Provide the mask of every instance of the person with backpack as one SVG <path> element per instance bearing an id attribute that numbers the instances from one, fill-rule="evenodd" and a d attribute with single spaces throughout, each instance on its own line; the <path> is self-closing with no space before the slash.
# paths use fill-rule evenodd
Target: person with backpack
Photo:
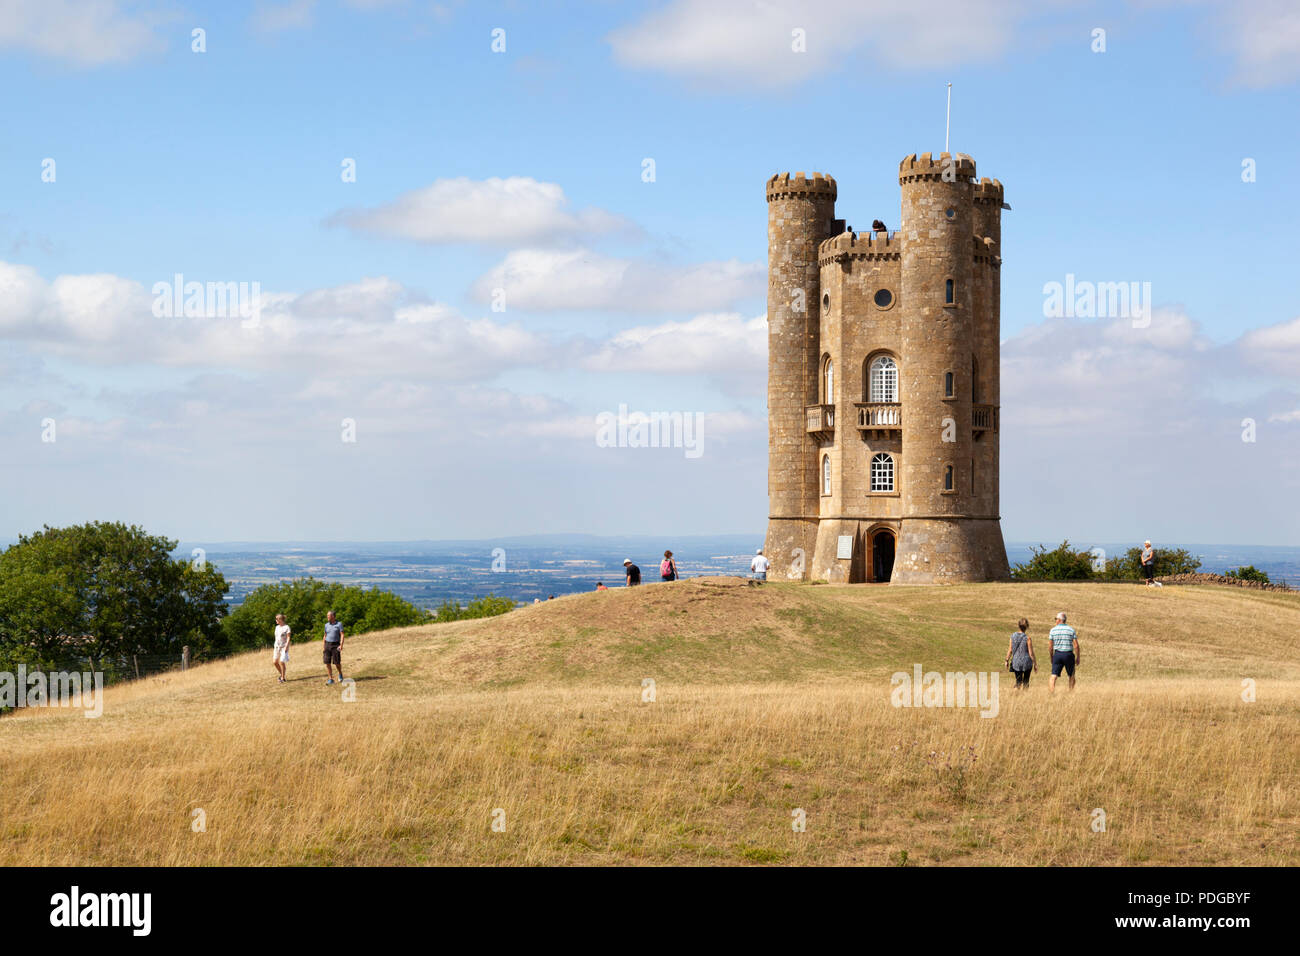
<path id="1" fill-rule="evenodd" d="M 663 559 L 660 568 L 661 580 L 664 582 L 670 582 L 678 579 L 677 568 L 671 550 L 665 550 Z"/>

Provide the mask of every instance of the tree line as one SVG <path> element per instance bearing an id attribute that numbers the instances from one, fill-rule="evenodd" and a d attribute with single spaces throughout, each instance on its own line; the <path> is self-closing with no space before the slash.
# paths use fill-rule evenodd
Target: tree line
<path id="1" fill-rule="evenodd" d="M 1078 550 L 1067 539 L 1051 551 L 1042 545 L 1031 548 L 1031 558 L 1025 562 L 1013 565 L 1011 572 L 1014 581 L 1069 581 L 1073 580 L 1134 581 L 1141 580 L 1141 547 L 1133 547 L 1120 557 L 1104 558 L 1093 550 Z M 1154 548 L 1154 576 L 1158 577 L 1196 572 L 1203 566 L 1200 558 L 1183 549 Z M 1268 574 L 1248 565 L 1227 571 L 1227 576 L 1269 584 Z"/>
<path id="2" fill-rule="evenodd" d="M 320 638 L 327 611 L 334 610 L 350 635 L 402 626 L 503 613 L 514 608 L 514 601 L 489 595 L 462 606 L 447 601 L 435 615 L 390 592 L 307 578 L 259 586 L 232 613 L 225 599 L 231 585 L 212 563 L 174 558 L 177 541 L 118 522 L 92 522 L 66 528 L 45 527 L 0 552 L 0 671 L 14 672 L 20 663 L 30 670 L 57 670 L 73 664 L 105 671 L 107 681 L 132 675 L 141 661 L 180 660 L 183 646 L 189 646 L 193 661 L 269 646 L 276 613 L 285 614 L 296 641 Z"/>

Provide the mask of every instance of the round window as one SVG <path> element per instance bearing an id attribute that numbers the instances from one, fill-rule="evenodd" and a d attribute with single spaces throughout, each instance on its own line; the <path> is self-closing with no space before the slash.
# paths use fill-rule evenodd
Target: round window
<path id="1" fill-rule="evenodd" d="M 877 290 L 874 296 L 874 302 L 877 307 L 881 309 L 887 309 L 893 304 L 893 295 L 888 289 L 882 288 Z"/>
<path id="2" fill-rule="evenodd" d="M 947 220 L 951 221 L 955 219 L 956 215 L 956 210 L 952 207 L 948 207 L 945 211 L 945 216 Z"/>

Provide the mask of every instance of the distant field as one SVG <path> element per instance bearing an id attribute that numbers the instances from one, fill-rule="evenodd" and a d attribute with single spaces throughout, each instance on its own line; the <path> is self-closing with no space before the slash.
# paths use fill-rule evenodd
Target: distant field
<path id="1" fill-rule="evenodd" d="M 754 534 L 655 538 L 610 538 L 564 535 L 512 540 L 467 542 L 325 543 L 203 544 L 205 556 L 223 572 L 232 586 L 227 601 L 235 607 L 257 586 L 304 576 L 390 591 L 421 607 L 433 609 L 448 600 L 464 602 L 491 593 L 528 604 L 537 599 L 592 590 L 599 579 L 608 584 L 623 581 L 622 560 L 628 556 L 642 567 L 648 583 L 658 583 L 656 568 L 664 547 L 673 547 L 684 577 L 747 574 L 755 547 L 763 542 L 762 530 Z M 1279 579 L 1300 586 L 1300 548 L 1258 546 L 1186 545 L 1204 560 L 1204 570 L 1218 573 L 1249 563 Z M 1013 564 L 1029 560 L 1032 542 L 1007 542 L 1008 558 Z M 1097 546 L 1110 556 L 1122 554 L 1128 545 L 1089 541 L 1074 541 L 1082 551 Z M 178 547 L 177 556 L 190 556 L 192 544 Z"/>
<path id="2" fill-rule="evenodd" d="M 1128 585 L 983 585 L 916 589 L 775 584 L 751 588 L 738 579 L 705 579 L 562 598 L 496 618 L 372 634 L 348 641 L 344 652 L 357 700 L 323 686 L 317 645 L 295 645 L 288 686 L 278 686 L 266 651 L 109 691 L 102 719 L 57 712 L 25 712 L 0 720 L 0 864 L 607 864 L 611 863 L 968 864 L 1300 864 L 1300 661 L 1300 596 L 1208 587 L 1150 590 Z M 1001 665 L 1012 620 L 1025 613 L 1046 665 L 1045 627 L 1058 609 L 1068 610 L 1084 645 L 1079 691 L 1047 697 L 1045 668 L 1019 698 Z M 999 715 L 983 719 L 975 708 L 893 708 L 890 674 L 925 669 L 998 672 Z M 1255 702 L 1242 700 L 1242 679 L 1257 681 Z M 204 811 L 207 832 L 192 832 L 197 809 Z M 643 680 L 654 680 L 655 701 L 643 701 Z M 1098 809 L 1105 812 L 1106 832 L 1091 829 Z M 797 809 L 805 814 L 805 832 L 791 829 Z"/>

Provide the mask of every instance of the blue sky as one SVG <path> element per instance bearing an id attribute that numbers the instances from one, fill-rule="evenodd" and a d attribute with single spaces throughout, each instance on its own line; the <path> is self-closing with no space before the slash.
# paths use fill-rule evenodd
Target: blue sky
<path id="1" fill-rule="evenodd" d="M 91 518 L 128 520 L 186 540 L 469 537 L 561 531 L 608 533 L 762 532 L 766 514 L 764 180 L 777 171 L 826 170 L 840 183 L 839 213 L 858 228 L 898 218 L 897 164 L 905 154 L 943 149 L 945 83 L 953 83 L 952 145 L 1006 185 L 1002 279 L 1004 531 L 1007 537 L 1296 544 L 1300 459 L 1300 312 L 1293 295 L 1300 23 L 1292 4 L 935 2 L 919 9 L 872 3 L 443 4 L 380 1 L 198 4 L 18 0 L 0 11 L 0 80 L 11 95 L 0 161 L 0 371 L 0 432 L 11 451 L 0 535 Z M 1150 282 L 1155 317 L 1141 335 L 1112 318 L 1045 319 L 1043 285 L 1065 279 Z M 618 406 L 704 415 L 704 451 L 596 447 L 593 418 Z M 156 317 L 151 288 L 179 273 L 194 281 L 259 283 L 265 304 L 258 329 L 227 317 Z M 341 419 L 356 421 L 356 442 L 340 441 Z M 203 29 L 206 52 L 192 51 L 192 30 Z"/>

